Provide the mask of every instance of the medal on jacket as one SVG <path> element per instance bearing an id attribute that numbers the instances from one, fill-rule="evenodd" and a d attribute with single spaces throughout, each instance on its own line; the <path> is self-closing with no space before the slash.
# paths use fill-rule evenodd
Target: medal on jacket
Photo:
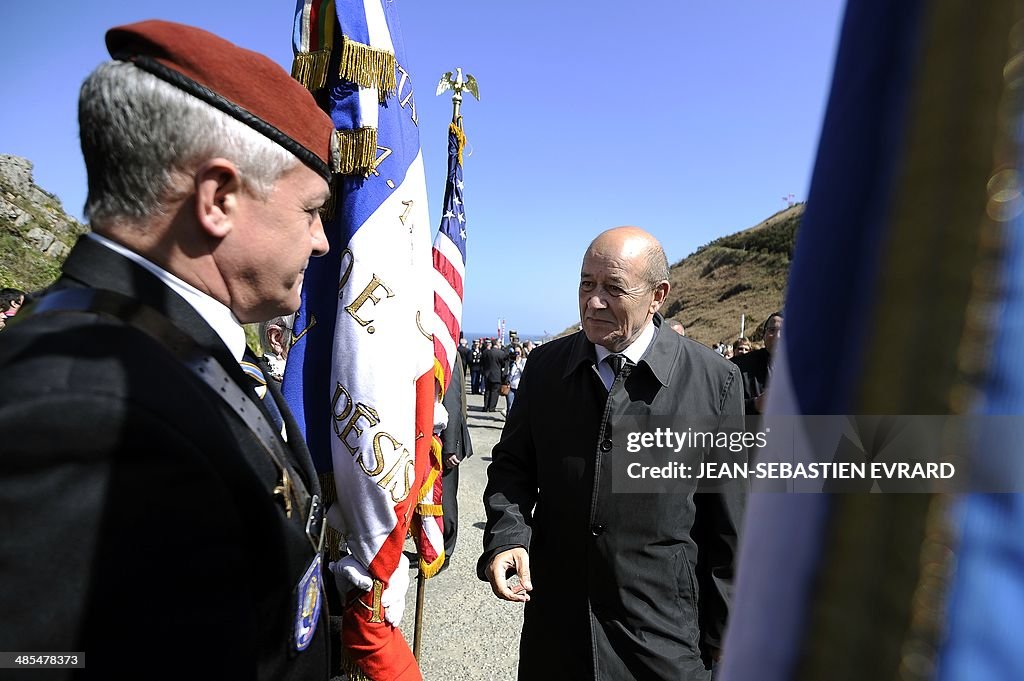
<path id="1" fill-rule="evenodd" d="M 322 591 L 321 586 L 322 575 L 321 571 L 322 561 L 319 552 L 309 566 L 300 580 L 297 589 L 297 605 L 295 627 L 295 641 L 296 649 L 300 651 L 305 650 L 313 639 L 318 622 L 321 606 Z"/>

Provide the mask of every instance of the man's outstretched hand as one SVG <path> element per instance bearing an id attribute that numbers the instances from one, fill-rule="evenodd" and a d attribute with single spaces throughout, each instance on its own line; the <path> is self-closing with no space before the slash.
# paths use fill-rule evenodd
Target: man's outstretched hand
<path id="1" fill-rule="evenodd" d="M 514 602 L 526 602 L 530 600 L 529 592 L 533 589 L 530 576 L 529 557 L 527 550 L 522 547 L 515 547 L 495 555 L 487 569 L 486 574 L 494 593 L 498 598 Z"/>

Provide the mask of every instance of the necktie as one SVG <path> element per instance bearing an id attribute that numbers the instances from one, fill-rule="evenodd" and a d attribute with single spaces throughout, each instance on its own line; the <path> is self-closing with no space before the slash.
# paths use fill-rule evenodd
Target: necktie
<path id="1" fill-rule="evenodd" d="M 239 364 L 250 381 L 250 386 L 254 391 L 264 407 L 266 413 L 277 432 L 281 433 L 283 439 L 287 441 L 282 414 L 267 386 L 267 378 L 255 357 L 246 352 L 243 360 Z"/>
<path id="2" fill-rule="evenodd" d="M 620 373 L 627 360 L 625 356 L 621 354 L 612 354 L 607 357 L 607 361 L 616 378 Z"/>

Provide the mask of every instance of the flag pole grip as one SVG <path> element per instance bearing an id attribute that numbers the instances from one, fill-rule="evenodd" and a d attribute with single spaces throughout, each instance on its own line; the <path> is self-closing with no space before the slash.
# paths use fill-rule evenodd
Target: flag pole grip
<path id="1" fill-rule="evenodd" d="M 417 590 L 413 650 L 414 656 L 418 664 L 420 657 L 420 652 L 425 591 L 426 578 L 420 569 L 417 578 Z"/>

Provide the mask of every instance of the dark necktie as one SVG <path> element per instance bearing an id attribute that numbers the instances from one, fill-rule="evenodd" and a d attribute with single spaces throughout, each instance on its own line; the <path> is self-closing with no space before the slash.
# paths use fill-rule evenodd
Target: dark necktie
<path id="1" fill-rule="evenodd" d="M 627 363 L 627 358 L 621 354 L 612 354 L 607 357 L 607 361 L 615 377 L 618 377 L 623 367 Z"/>
<path id="2" fill-rule="evenodd" d="M 285 438 L 283 417 L 267 385 L 267 379 L 257 359 L 247 350 L 240 365 L 250 382 L 250 386 L 256 394 L 263 406 L 275 430 Z"/>

